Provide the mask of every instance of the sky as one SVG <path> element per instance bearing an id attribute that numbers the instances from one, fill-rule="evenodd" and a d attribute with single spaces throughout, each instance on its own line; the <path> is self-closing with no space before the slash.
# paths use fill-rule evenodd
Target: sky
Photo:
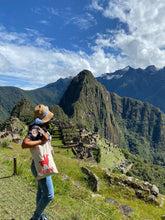
<path id="1" fill-rule="evenodd" d="M 85 69 L 90 70 L 95 77 L 99 76 L 105 73 L 110 73 L 128 66 L 135 68 L 145 68 L 150 65 L 154 65 L 158 68 L 163 68 L 165 65 L 165 0 L 0 0 L 0 86 L 15 86 L 25 90 L 30 90 L 42 87 L 50 83 L 56 82 L 59 78 L 74 77 L 81 71 Z"/>

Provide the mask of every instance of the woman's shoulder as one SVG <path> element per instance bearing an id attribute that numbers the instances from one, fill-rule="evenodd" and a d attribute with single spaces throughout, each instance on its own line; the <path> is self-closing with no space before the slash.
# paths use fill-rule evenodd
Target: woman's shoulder
<path id="1" fill-rule="evenodd" d="M 29 126 L 29 130 L 28 133 L 26 137 L 27 137 L 32 140 L 39 139 L 42 137 L 41 129 L 38 125 L 34 125 L 30 127 Z"/>

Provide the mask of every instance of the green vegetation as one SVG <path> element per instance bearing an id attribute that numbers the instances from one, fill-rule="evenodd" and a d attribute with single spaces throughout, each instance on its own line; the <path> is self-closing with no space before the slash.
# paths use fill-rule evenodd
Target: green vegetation
<path id="1" fill-rule="evenodd" d="M 144 103 L 140 101 L 126 97 L 122 98 L 114 93 L 110 93 L 95 79 L 90 71 L 84 70 L 77 75 L 71 82 L 68 88 L 65 92 L 59 104 L 60 105 L 53 105 L 49 108 L 54 112 L 56 120 L 69 121 L 75 124 L 79 123 L 86 127 L 92 131 L 98 132 L 100 136 L 110 140 L 115 144 L 118 144 L 122 149 L 126 149 L 133 154 L 138 155 L 143 158 L 146 159 L 152 163 L 164 166 L 165 164 L 165 115 L 158 109 L 148 103 Z M 58 93 L 55 83 L 41 89 L 27 92 L 26 97 L 30 96 L 31 103 L 38 103 L 42 100 L 42 103 L 48 105 L 54 100 L 55 104 L 55 97 L 59 95 L 59 91 L 65 91 L 63 86 L 70 82 L 69 80 L 65 82 L 61 79 Z M 27 99 L 22 99 L 14 108 L 12 114 L 28 124 L 32 117 L 32 104 L 31 105 Z M 12 97 L 7 91 L 6 87 L 0 89 L 0 95 L 2 91 L 4 95 L 1 100 L 1 106 L 0 111 L 4 114 L 4 109 L 8 108 L 8 112 L 11 112 L 8 101 Z M 13 89 L 14 98 L 16 94 L 20 97 L 25 96 L 25 91 L 14 88 L 8 88 L 11 94 Z M 44 100 L 40 99 L 44 96 Z M 46 99 L 48 103 L 44 103 Z M 50 93 L 47 93 L 48 89 Z"/>
<path id="2" fill-rule="evenodd" d="M 27 91 L 14 87 L 9 87 L 1 86 L 0 89 L 0 122 L 2 122 L 8 118 L 11 114 L 13 107 L 22 99 L 27 99 L 35 106 L 41 103 L 49 106 L 51 105 L 58 104 L 65 90 L 69 84 L 71 80 L 72 79 L 67 78 L 65 79 L 61 79 L 57 80 L 57 82 L 50 84 L 42 88 L 29 91 Z"/>
<path id="3" fill-rule="evenodd" d="M 65 219 L 78 219 L 80 215 L 82 219 L 104 219 L 101 214 L 77 202 L 77 197 L 84 200 L 114 219 L 125 219 L 119 212 L 117 208 L 112 207 L 105 203 L 105 198 L 111 197 L 117 200 L 119 204 L 124 203 L 130 205 L 136 212 L 135 216 L 130 217 L 133 219 L 159 219 L 163 214 L 163 210 L 151 204 L 147 204 L 136 197 L 133 190 L 120 185 L 111 186 L 109 182 L 105 179 L 105 171 L 101 168 L 106 168 L 115 172 L 111 175 L 118 175 L 122 173 L 122 169 L 117 169 L 124 160 L 128 165 L 132 164 L 132 168 L 126 174 L 147 181 L 158 186 L 161 192 L 164 193 L 165 187 L 165 173 L 164 169 L 165 161 L 165 116 L 160 110 L 149 104 L 128 98 L 122 98 L 113 93 L 108 92 L 97 82 L 89 71 L 83 71 L 72 80 L 59 105 L 54 105 L 49 108 L 54 112 L 55 117 L 53 122 L 56 122 L 56 130 L 53 124 L 49 127 L 53 137 L 52 143 L 55 151 L 54 157 L 60 174 L 52 177 L 56 187 L 55 187 L 57 203 L 52 204 L 53 208 L 59 210 Z M 98 132 L 100 139 L 98 143 L 99 147 L 98 151 L 93 152 L 94 156 L 98 163 L 95 167 L 74 158 L 74 156 L 70 149 L 61 149 L 56 146 L 64 146 L 64 139 L 69 141 L 70 136 L 67 134 L 77 135 L 76 128 L 72 129 L 72 124 L 78 124 L 92 131 Z M 26 150 L 22 150 L 19 145 L 13 145 L 15 150 L 11 150 L 6 147 L 2 147 L 5 143 L 1 143 L 2 161 L 6 166 L 10 166 L 12 162 L 8 156 L 10 150 L 11 156 L 18 156 L 18 175 L 32 187 L 37 187 L 29 169 L 31 156 Z M 101 182 L 101 188 L 99 192 L 103 197 L 92 197 L 92 193 L 87 186 L 87 177 L 81 171 L 81 166 L 86 166 L 100 178 Z M 23 99 L 13 108 L 12 115 L 27 123 L 32 119 L 32 111 L 33 107 L 27 99 Z M 19 134 L 24 135 L 25 125 L 13 119 L 16 130 L 19 130 Z M 0 124 L 1 131 L 8 126 L 10 127 L 11 119 Z M 60 130 L 61 124 L 66 125 L 70 124 L 70 129 Z M 69 176 L 69 181 L 64 180 L 65 175 Z M 0 111 L 4 113 L 4 107 L 2 104 Z M 37 102 L 37 97 L 44 95 L 40 89 L 41 94 L 35 98 Z M 79 216 L 74 210 L 80 210 Z M 142 214 L 141 206 L 145 207 Z M 103 141 L 102 137 L 110 141 Z"/>
<path id="4" fill-rule="evenodd" d="M 93 151 L 93 156 L 95 159 L 98 164 L 101 160 L 101 149 L 99 147 L 97 150 Z"/>
<path id="5" fill-rule="evenodd" d="M 30 102 L 28 99 L 23 99 L 19 101 L 14 107 L 11 113 L 11 117 L 12 116 L 19 118 L 19 120 L 25 122 L 26 124 L 30 124 L 33 120 L 34 116 L 34 107 Z"/>
<path id="6" fill-rule="evenodd" d="M 49 205 L 48 209 L 50 213 L 56 211 L 62 218 L 66 220 L 75 219 L 86 219 L 97 220 L 107 219 L 105 215 L 112 219 L 117 220 L 121 219 L 123 220 L 128 218 L 124 217 L 118 210 L 118 207 L 112 206 L 105 202 L 105 198 L 111 198 L 116 199 L 119 204 L 126 204 L 130 206 L 134 209 L 135 213 L 129 219 L 136 220 L 146 219 L 155 220 L 159 220 L 164 214 L 164 208 L 159 208 L 158 206 L 148 203 L 136 198 L 134 191 L 120 185 L 116 185 L 113 187 L 110 186 L 108 181 L 104 177 L 105 171 L 101 169 L 97 166 L 91 166 L 91 165 L 72 158 L 73 155 L 70 149 L 66 149 L 54 148 L 54 158 L 59 172 L 60 173 L 52 177 L 54 185 L 55 195 L 53 202 Z M 1 164 L 8 167 L 10 171 L 13 164 L 13 157 L 17 157 L 18 171 L 18 177 L 20 182 L 17 183 L 22 185 L 24 181 L 25 188 L 29 184 L 29 187 L 36 188 L 37 186 L 36 182 L 31 174 L 30 167 L 31 155 L 28 149 L 23 151 L 20 146 L 16 144 L 12 144 L 13 150 L 5 148 L 0 147 L 1 155 L 0 153 Z M 104 197 L 97 196 L 92 198 L 92 192 L 87 186 L 86 175 L 82 173 L 81 166 L 86 166 L 100 178 L 101 182 L 101 187 L 98 193 Z M 19 192 L 15 192 L 15 203 L 14 207 L 17 207 L 17 203 L 19 203 L 20 197 Z M 69 180 L 65 180 L 65 176 L 69 176 Z M 33 211 L 34 209 L 34 204 L 30 206 Z M 100 210 L 104 215 L 97 211 L 96 209 Z M 19 215 L 14 217 L 18 219 Z M 28 195 L 24 200 L 28 199 Z M 13 206 L 9 207 L 12 210 Z M 11 189 L 12 189 L 12 184 L 10 185 Z"/>
<path id="7" fill-rule="evenodd" d="M 145 181 L 148 181 L 153 184 L 157 185 L 160 191 L 160 192 L 164 194 L 165 190 L 165 171 L 164 167 L 156 165 L 150 163 L 146 160 L 139 157 L 135 156 L 124 150 L 122 150 L 123 153 L 129 164 L 133 164 L 132 168 L 128 171 L 127 175 L 132 176 Z"/>
<path id="8" fill-rule="evenodd" d="M 3 140 L 3 142 L 1 144 L 2 147 L 5 148 L 9 147 L 10 143 L 8 140 Z"/>

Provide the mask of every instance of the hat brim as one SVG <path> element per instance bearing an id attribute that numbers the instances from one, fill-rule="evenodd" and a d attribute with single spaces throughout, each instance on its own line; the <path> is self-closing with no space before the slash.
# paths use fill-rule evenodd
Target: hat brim
<path id="1" fill-rule="evenodd" d="M 42 123 L 45 123 L 49 121 L 53 118 L 54 114 L 52 112 L 48 111 L 48 112 L 44 118 L 42 119 Z"/>

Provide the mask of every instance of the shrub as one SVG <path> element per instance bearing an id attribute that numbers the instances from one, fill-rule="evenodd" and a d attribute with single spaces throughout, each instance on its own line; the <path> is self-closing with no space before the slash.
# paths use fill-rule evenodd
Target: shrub
<path id="1" fill-rule="evenodd" d="M 3 148 L 5 148 L 9 147 L 10 143 L 8 140 L 4 140 L 1 145 L 2 145 Z"/>

